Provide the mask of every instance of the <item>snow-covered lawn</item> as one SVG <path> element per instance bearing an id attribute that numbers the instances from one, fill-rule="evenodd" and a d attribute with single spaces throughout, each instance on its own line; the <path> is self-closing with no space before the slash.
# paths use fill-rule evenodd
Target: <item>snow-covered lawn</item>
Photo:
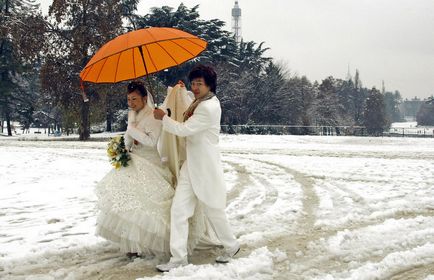
<path id="1" fill-rule="evenodd" d="M 118 251 L 116 246 L 94 235 L 96 216 L 94 186 L 111 168 L 105 154 L 106 142 L 42 141 L 20 141 L 0 137 L 0 279 L 9 279 L 255 279 L 434 279 L 434 139 L 284 136 L 222 135 L 221 143 L 228 194 L 227 212 L 236 235 L 242 244 L 242 252 L 228 265 L 218 265 L 213 262 L 217 250 L 197 251 L 191 258 L 192 264 L 164 274 L 155 271 L 154 266 L 163 260 L 147 257 L 130 260 Z"/>

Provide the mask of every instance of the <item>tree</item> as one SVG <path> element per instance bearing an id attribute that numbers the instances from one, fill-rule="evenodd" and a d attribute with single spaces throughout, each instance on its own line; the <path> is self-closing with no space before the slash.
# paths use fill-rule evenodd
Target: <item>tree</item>
<path id="1" fill-rule="evenodd" d="M 248 120 L 256 124 L 277 124 L 281 123 L 285 116 L 283 113 L 281 102 L 278 102 L 283 99 L 285 94 L 285 74 L 281 65 L 277 65 L 272 62 L 270 62 L 258 79 L 259 83 L 254 88 L 247 96 L 246 101 L 245 108 L 248 108 Z M 263 63 L 257 62 L 257 66 Z"/>
<path id="2" fill-rule="evenodd" d="M 355 85 L 352 80 L 345 80 L 338 79 L 336 82 L 336 87 L 339 106 L 338 104 L 338 112 L 342 120 L 341 125 L 352 125 L 356 124 L 355 117 L 356 105 L 354 101 L 357 93 Z"/>
<path id="3" fill-rule="evenodd" d="M 249 108 L 246 105 L 247 100 L 250 96 L 251 93 L 255 91 L 259 81 L 248 72 L 238 73 L 238 68 L 234 65 L 230 65 L 227 63 L 222 62 L 215 65 L 215 69 L 217 73 L 218 77 L 217 94 L 220 100 L 222 111 L 222 123 L 224 124 L 233 125 L 244 124 L 248 123 Z"/>
<path id="4" fill-rule="evenodd" d="M 385 111 L 386 117 L 386 122 L 388 127 L 393 122 L 398 122 L 402 120 L 401 113 L 399 109 L 399 105 L 401 104 L 402 100 L 402 98 L 399 92 L 400 91 L 395 91 L 395 93 L 389 92 L 384 92 Z"/>
<path id="5" fill-rule="evenodd" d="M 315 114 L 313 106 L 314 97 L 318 95 L 317 89 L 308 79 L 306 76 L 299 77 L 295 76 L 288 79 L 286 83 L 286 92 L 285 96 L 282 101 L 284 106 L 280 111 L 287 112 L 286 121 L 288 124 L 295 125 L 310 126 L 314 120 L 314 116 Z M 294 133 L 308 134 L 309 130 L 305 128 L 300 131 L 294 131 Z"/>
<path id="6" fill-rule="evenodd" d="M 123 17 L 133 20 L 131 11 L 136 10 L 138 1 L 112 0 L 108 1 L 98 0 L 54 0 L 49 10 L 50 27 L 47 40 L 51 44 L 47 48 L 47 57 L 42 70 L 43 84 L 44 88 L 48 94 L 52 95 L 55 100 L 55 104 L 61 107 L 64 117 L 68 116 L 73 118 L 72 123 L 79 122 L 79 128 L 80 140 L 87 140 L 90 135 L 90 111 L 95 112 L 102 109 L 91 102 L 96 98 L 96 94 L 89 94 L 90 102 L 83 102 L 80 96 L 80 85 L 78 74 L 101 45 L 125 31 L 122 22 Z"/>
<path id="7" fill-rule="evenodd" d="M 366 106 L 364 112 L 364 118 L 365 124 L 368 134 L 376 136 L 382 135 L 383 132 L 386 126 L 386 116 L 385 111 L 384 98 L 380 91 L 373 87 L 370 91 L 366 100 Z"/>
<path id="8" fill-rule="evenodd" d="M 356 68 L 356 73 L 354 79 L 354 88 L 351 99 L 352 99 L 353 107 L 352 105 L 353 110 L 354 120 L 356 125 L 361 125 L 365 122 L 363 118 L 364 114 L 365 102 L 367 97 L 368 91 L 367 89 L 362 87 L 362 83 L 360 79 L 360 75 L 358 70 Z"/>
<path id="9" fill-rule="evenodd" d="M 19 120 L 27 127 L 31 121 L 33 108 L 32 103 L 37 93 L 37 88 L 33 87 L 37 73 L 34 69 L 39 57 L 43 40 L 41 36 L 45 28 L 45 24 L 41 15 L 37 10 L 39 6 L 32 0 L 27 1 L 21 0 L 6 0 L 0 2 L 0 106 L 0 111 L 7 123 L 8 135 L 12 135 L 11 126 L 11 122 L 12 118 Z M 27 36 L 28 33 L 35 34 L 31 36 Z"/>
<path id="10" fill-rule="evenodd" d="M 319 86 L 319 91 L 316 97 L 314 107 L 315 105 L 315 124 L 322 126 L 335 126 L 339 124 L 340 120 L 338 104 L 338 100 L 336 86 L 336 80 L 331 76 L 322 81 L 322 82 Z"/>
<path id="11" fill-rule="evenodd" d="M 419 110 L 417 113 L 416 118 L 418 125 L 433 126 L 434 126 L 434 98 L 432 97 L 431 97 L 421 105 Z"/>

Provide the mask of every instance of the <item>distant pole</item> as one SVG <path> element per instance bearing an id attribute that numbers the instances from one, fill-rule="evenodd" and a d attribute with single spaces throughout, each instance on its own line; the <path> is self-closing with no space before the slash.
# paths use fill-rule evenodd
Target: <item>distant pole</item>
<path id="1" fill-rule="evenodd" d="M 233 7 L 232 9 L 232 31 L 235 37 L 236 42 L 239 43 L 241 40 L 241 9 L 239 8 L 238 1 L 235 1 L 234 9 Z"/>

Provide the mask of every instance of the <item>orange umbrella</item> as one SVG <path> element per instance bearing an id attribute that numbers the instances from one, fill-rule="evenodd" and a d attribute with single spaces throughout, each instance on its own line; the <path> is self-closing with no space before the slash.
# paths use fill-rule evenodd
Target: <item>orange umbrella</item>
<path id="1" fill-rule="evenodd" d="M 133 79 L 157 72 L 183 63 L 197 56 L 206 49 L 207 42 L 193 35 L 175 28 L 151 27 L 126 33 L 115 38 L 103 45 L 91 59 L 80 73 L 80 77 L 82 81 L 97 83 L 114 83 Z"/>

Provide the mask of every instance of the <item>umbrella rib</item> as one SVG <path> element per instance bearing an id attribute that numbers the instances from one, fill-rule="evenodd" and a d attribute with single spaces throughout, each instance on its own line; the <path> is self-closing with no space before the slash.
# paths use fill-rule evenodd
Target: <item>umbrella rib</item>
<path id="1" fill-rule="evenodd" d="M 203 48 L 203 49 L 200 53 L 204 51 L 205 50 L 207 45 L 208 45 L 206 41 L 198 37 L 194 38 L 190 38 L 192 37 L 188 38 L 181 38 L 184 39 L 201 48 Z M 206 45 L 204 49 L 201 45 L 200 45 L 193 41 L 192 39 L 198 40 L 197 39 L 204 41 L 205 41 Z"/>
<path id="2" fill-rule="evenodd" d="M 104 67 L 104 66 L 106 63 L 108 59 L 108 57 L 106 58 L 105 59 L 100 71 L 99 71 L 96 81 L 98 81 L 101 73 Z"/>
<path id="3" fill-rule="evenodd" d="M 187 49 L 181 45 L 176 42 L 177 41 L 171 41 L 178 46 L 183 49 L 191 55 L 194 56 L 196 55 L 192 53 Z M 186 38 L 181 38 L 184 39 L 185 39 L 189 41 L 190 43 L 191 41 Z M 192 43 L 194 43 L 193 41 Z"/>
<path id="4" fill-rule="evenodd" d="M 156 70 L 158 70 L 147 47 L 147 44 L 145 44 L 141 46 L 144 46 L 148 54 L 149 58 L 151 61 L 151 62 Z M 145 29 L 146 33 L 148 33 L 148 35 L 155 41 L 152 43 L 158 43 L 155 39 L 155 38 L 151 32 L 150 33 L 149 29 Z M 149 73 L 150 72 L 146 71 L 147 72 L 146 75 L 149 75 Z M 146 61 L 143 62 L 146 63 Z"/>
<path id="5" fill-rule="evenodd" d="M 147 47 L 147 45 L 142 45 L 145 47 L 146 51 L 148 54 L 150 60 L 153 66 L 157 71 L 158 69 L 155 64 Z M 149 70 L 145 72 L 147 72 L 146 75 L 149 75 L 150 74 L 149 71 Z M 146 61 L 143 62 L 146 63 Z"/>
<path id="6" fill-rule="evenodd" d="M 177 64 L 179 64 L 178 60 L 177 62 L 176 59 L 162 46 L 159 42 L 155 43 L 162 48 L 173 61 Z M 173 42 L 172 40 L 171 42 Z"/>
<path id="7" fill-rule="evenodd" d="M 118 56 L 118 58 L 116 66 L 116 70 L 113 83 L 115 83 L 117 80 L 117 76 L 119 68 L 119 64 L 121 55 L 122 54 L 121 52 Z"/>
<path id="8" fill-rule="evenodd" d="M 132 60 L 133 66 L 134 78 L 138 77 L 136 75 L 136 67 L 135 60 L 134 49 L 132 49 L 132 58 L 133 56 Z"/>
<path id="9" fill-rule="evenodd" d="M 87 71 L 85 68 L 85 74 L 82 79 L 84 81 L 89 73 L 91 69 L 92 67 L 93 69 L 93 65 L 91 66 L 88 68 L 87 67 Z"/>

